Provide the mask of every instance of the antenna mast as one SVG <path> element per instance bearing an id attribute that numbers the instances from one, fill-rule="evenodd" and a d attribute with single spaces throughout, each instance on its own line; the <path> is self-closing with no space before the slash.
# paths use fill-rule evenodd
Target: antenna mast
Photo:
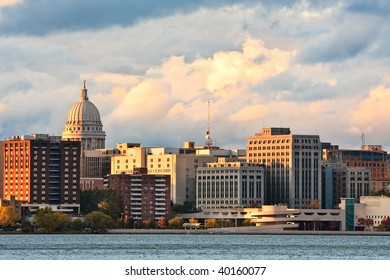
<path id="1" fill-rule="evenodd" d="M 209 150 L 211 148 L 212 144 L 211 132 L 210 127 L 210 100 L 208 100 L 208 129 L 206 133 L 206 139 L 205 144 Z"/>

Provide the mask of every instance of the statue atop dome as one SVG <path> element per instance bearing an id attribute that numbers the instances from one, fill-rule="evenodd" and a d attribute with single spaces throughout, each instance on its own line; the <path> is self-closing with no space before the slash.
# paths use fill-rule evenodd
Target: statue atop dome
<path id="1" fill-rule="evenodd" d="M 87 95 L 86 80 L 83 80 L 83 87 L 81 91 L 81 100 L 89 100 Z"/>

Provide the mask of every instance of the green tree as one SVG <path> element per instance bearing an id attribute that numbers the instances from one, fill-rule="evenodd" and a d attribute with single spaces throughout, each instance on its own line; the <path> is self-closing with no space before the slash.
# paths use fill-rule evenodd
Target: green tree
<path id="1" fill-rule="evenodd" d="M 185 206 L 180 204 L 173 204 L 172 207 L 172 214 L 181 214 L 186 212 L 187 210 Z"/>
<path id="2" fill-rule="evenodd" d="M 31 233 L 33 228 L 32 229 L 32 225 L 30 221 L 24 220 L 23 222 L 22 220 L 21 226 L 22 232 L 25 233 Z"/>
<path id="3" fill-rule="evenodd" d="M 0 226 L 13 226 L 15 223 L 17 216 L 15 211 L 13 207 L 7 206 L 2 206 L 4 207 L 0 207 Z"/>
<path id="4" fill-rule="evenodd" d="M 70 225 L 70 219 L 68 215 L 64 213 L 60 212 L 53 212 L 51 208 L 45 207 L 47 208 L 41 209 L 37 209 L 34 219 L 35 223 L 39 228 L 43 228 L 46 232 L 51 233 L 58 231 L 67 227 Z"/>
<path id="5" fill-rule="evenodd" d="M 173 218 L 168 221 L 169 227 L 169 228 L 176 229 L 181 229 L 183 226 L 183 222 L 184 224 L 183 218 L 179 217 L 175 217 Z"/>
<path id="6" fill-rule="evenodd" d="M 94 211 L 85 215 L 85 220 L 94 233 L 104 232 L 108 229 L 113 227 L 113 220 L 110 216 L 98 211 Z"/>
<path id="7" fill-rule="evenodd" d="M 123 207 L 119 204 L 115 190 L 87 190 L 81 192 L 80 195 L 81 212 L 85 214 L 95 211 L 99 211 L 110 216 L 115 220 L 120 218 L 120 213 L 123 212 Z"/>
<path id="8" fill-rule="evenodd" d="M 74 230 L 81 230 L 85 228 L 86 228 L 86 224 L 80 219 L 77 218 L 77 219 L 72 220 L 70 226 L 71 229 Z"/>

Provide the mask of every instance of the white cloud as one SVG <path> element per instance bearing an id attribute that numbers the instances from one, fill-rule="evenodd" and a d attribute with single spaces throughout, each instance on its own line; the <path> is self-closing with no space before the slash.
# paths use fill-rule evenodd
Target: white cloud
<path id="1" fill-rule="evenodd" d="M 20 133 L 43 132 L 59 135 L 64 127 L 68 109 L 78 100 L 82 80 L 86 79 L 90 99 L 100 110 L 109 146 L 119 141 L 140 142 L 146 145 L 160 145 L 175 146 L 186 140 L 193 140 L 202 144 L 207 126 L 207 100 L 211 99 L 212 133 L 220 145 L 245 147 L 247 136 L 261 130 L 262 126 L 290 126 L 294 133 L 320 134 L 322 139 L 346 146 L 359 142 L 359 131 L 370 131 L 372 140 L 385 146 L 389 137 L 379 125 L 385 125 L 387 107 L 386 94 L 390 78 L 387 36 L 390 24 L 387 19 L 371 14 L 352 15 L 345 7 L 348 3 L 341 1 L 319 4 L 309 1 L 296 1 L 288 7 L 276 4 L 257 3 L 195 9 L 191 11 L 141 19 L 134 24 L 81 30 L 53 32 L 44 36 L 0 36 L 0 124 L 2 137 Z M 356 50 L 350 40 L 353 39 L 360 44 Z"/>
<path id="2" fill-rule="evenodd" d="M 10 6 L 21 3 L 23 1 L 21 0 L 0 0 L 0 9 L 1 7 Z"/>

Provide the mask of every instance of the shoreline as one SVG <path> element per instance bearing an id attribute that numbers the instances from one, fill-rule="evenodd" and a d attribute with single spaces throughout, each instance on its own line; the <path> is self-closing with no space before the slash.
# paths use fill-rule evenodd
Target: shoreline
<path id="1" fill-rule="evenodd" d="M 330 235 L 335 236 L 339 235 L 348 236 L 348 235 L 355 236 L 390 236 L 390 232 L 374 231 L 308 231 L 288 230 L 266 229 L 259 229 L 255 227 L 239 227 L 237 228 L 221 228 L 199 229 L 131 229 L 112 229 L 108 230 L 108 234 L 173 234 L 171 235 L 180 234 L 211 235 L 215 234 L 216 235 Z"/>

